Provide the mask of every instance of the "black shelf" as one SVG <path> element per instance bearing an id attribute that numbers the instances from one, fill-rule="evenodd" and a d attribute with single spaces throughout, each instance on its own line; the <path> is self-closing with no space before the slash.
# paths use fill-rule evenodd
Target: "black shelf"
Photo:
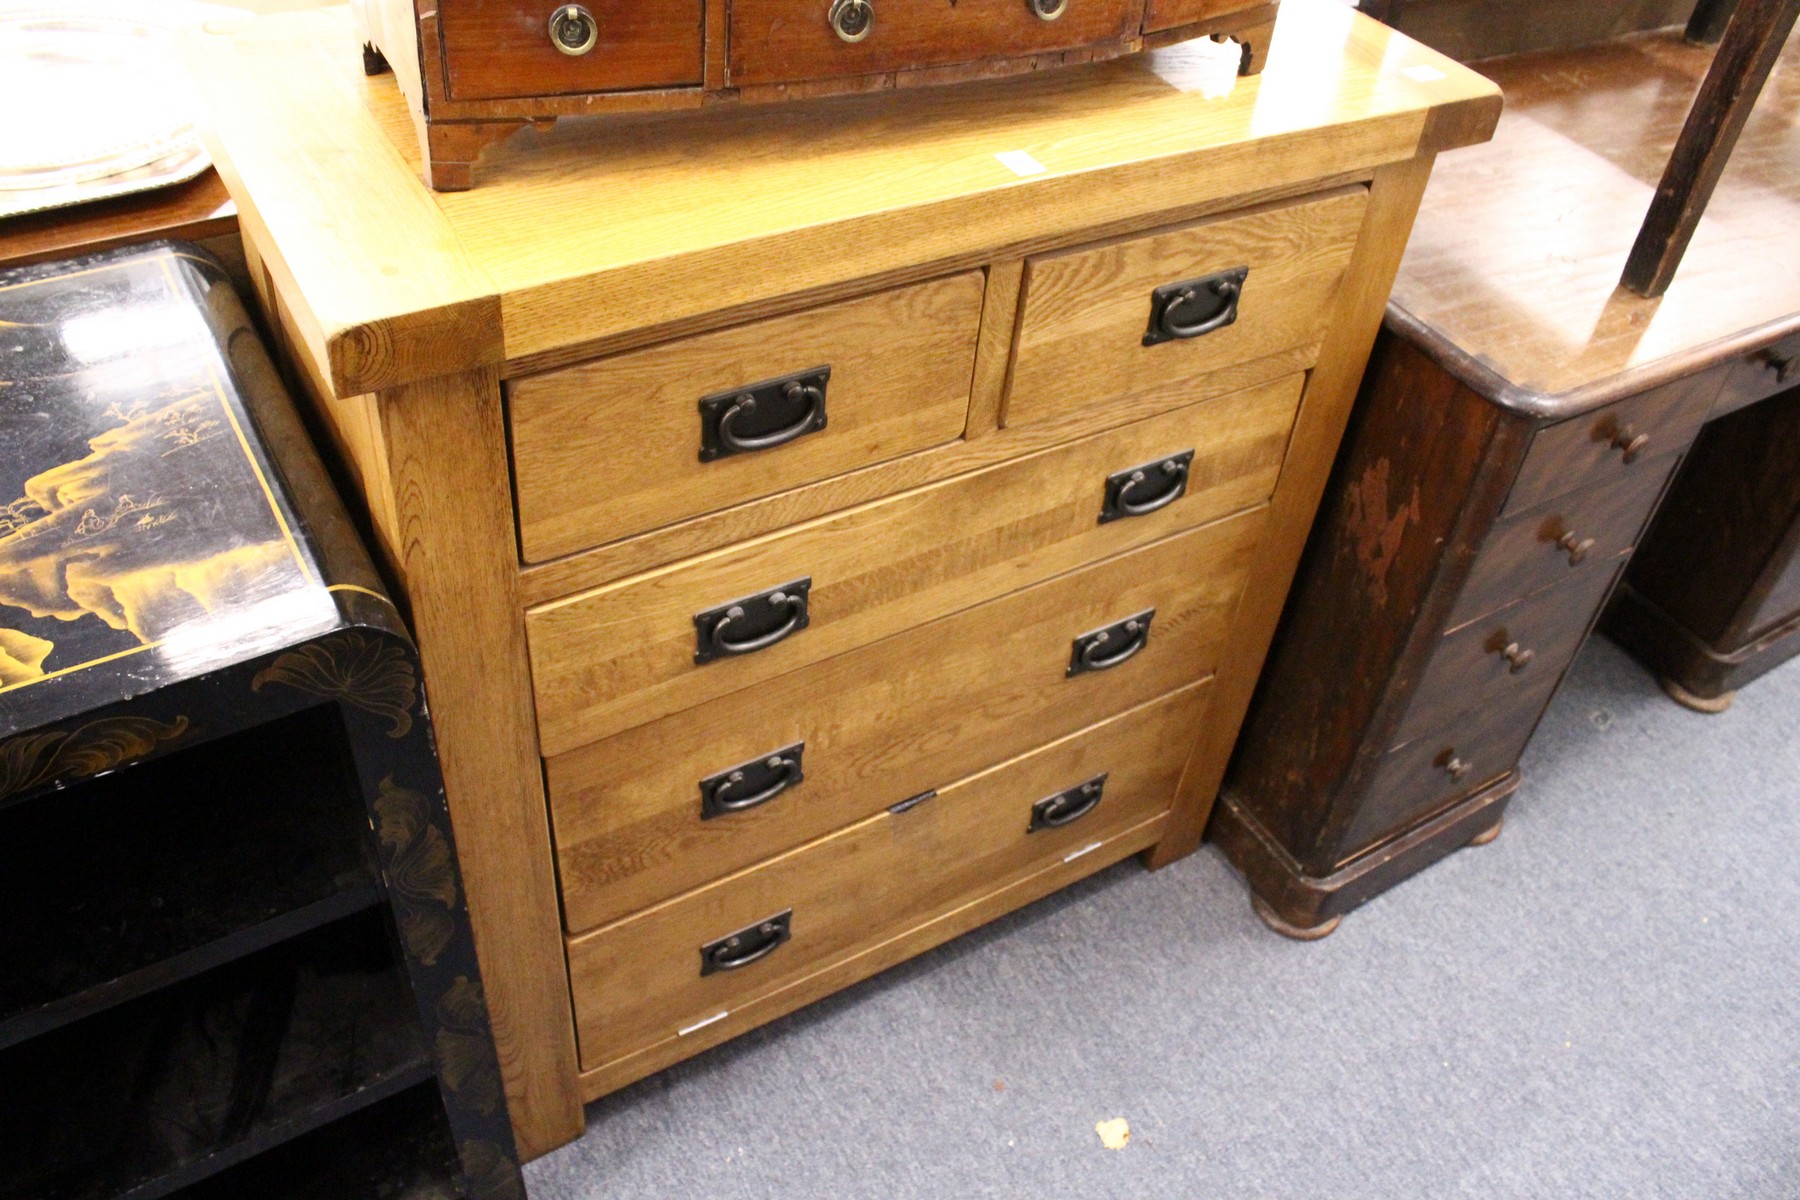
<path id="1" fill-rule="evenodd" d="M 0 810 L 0 914 L 0 1050 L 382 902 L 380 878 L 369 856 L 367 824 L 336 712 L 326 706 Z"/>
<path id="2" fill-rule="evenodd" d="M 390 951 L 385 911 L 369 911 L 332 924 L 0 1053 L 0 1200 L 156 1200 L 433 1078 L 432 1059 L 404 973 Z"/>

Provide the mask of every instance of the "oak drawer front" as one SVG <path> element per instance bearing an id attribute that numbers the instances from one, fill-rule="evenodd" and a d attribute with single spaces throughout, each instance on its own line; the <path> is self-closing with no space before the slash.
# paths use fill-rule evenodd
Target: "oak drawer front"
<path id="1" fill-rule="evenodd" d="M 1680 455 L 1664 455 L 1611 482 L 1566 495 L 1537 508 L 1516 514 L 1496 524 L 1485 540 L 1446 627 L 1452 630 L 1540 591 L 1592 571 L 1610 576 L 1617 566 L 1616 559 L 1632 547 L 1660 497 Z"/>
<path id="2" fill-rule="evenodd" d="M 589 1069 L 705 1023 L 863 946 L 882 940 L 960 897 L 984 894 L 1000 879 L 1023 868 L 1067 860 L 1169 807 L 1187 757 L 1205 688 L 1195 686 L 943 787 L 935 797 L 897 814 L 884 812 L 815 842 L 568 943 L 582 1063 Z"/>
<path id="3" fill-rule="evenodd" d="M 1718 417 L 1800 385 L 1800 333 L 1793 333 L 1763 349 L 1741 356 L 1732 367 L 1711 415 Z"/>
<path id="4" fill-rule="evenodd" d="M 1677 381 L 1537 432 L 1507 500 L 1503 516 L 1528 509 L 1592 484 L 1606 484 L 1632 473 L 1655 472 L 1670 454 L 1685 450 L 1703 421 L 1723 379 L 1723 372 L 1711 372 Z"/>
<path id="5" fill-rule="evenodd" d="M 702 79 L 701 0 L 582 0 L 598 26 L 596 43 L 586 52 L 575 56 L 558 49 L 551 38 L 550 21 L 559 6 L 531 0 L 453 0 L 437 7 L 450 97 L 463 100 L 611 91 L 701 84 Z"/>
<path id="6" fill-rule="evenodd" d="M 616 919 L 1209 675 L 1215 669 L 1265 526 L 1266 510 L 1260 509 L 1028 589 L 548 760 L 548 788 L 567 925 L 576 932 Z M 1147 640 L 1133 657 L 1108 670 L 1069 674 L 1075 638 L 1152 609 Z M 752 764 L 729 797 L 748 799 L 797 774 L 799 782 L 748 808 L 708 818 L 705 802 L 739 764 Z M 767 767 L 772 756 L 796 763 L 795 771 Z"/>
<path id="7" fill-rule="evenodd" d="M 542 749 L 550 756 L 641 723 L 752 685 L 1105 557 L 1262 503 L 1273 491 L 1298 403 L 1300 378 L 1295 378 L 1158 416 L 1023 458 L 829 516 L 786 531 L 638 576 L 529 611 L 527 626 Z M 1102 522 L 1106 508 L 1121 495 L 1143 514 Z"/>
<path id="8" fill-rule="evenodd" d="M 1565 587 L 1553 588 L 1444 635 L 1428 661 L 1392 742 L 1397 747 L 1458 715 L 1495 705 L 1507 705 L 1515 695 L 1532 690 L 1543 680 L 1558 678 L 1574 657 L 1617 576 L 1617 570 L 1582 572 Z"/>
<path id="9" fill-rule="evenodd" d="M 985 275 L 973 272 L 681 340 L 514 382 L 508 388 L 523 557 L 535 563 L 961 438 L 965 427 Z"/>
<path id="10" fill-rule="evenodd" d="M 843 13 L 841 34 L 832 22 L 833 0 L 732 0 L 730 15 L 730 83 L 734 86 L 796 82 L 944 66 L 1003 56 L 1010 58 L 1113 41 L 1135 34 L 1135 6 L 1127 0 L 1068 0 L 1060 15 L 1051 21 L 1036 16 L 1026 0 L 961 0 L 954 5 L 935 0 L 872 0 L 863 11 L 873 18 L 863 27 L 856 24 L 856 11 Z"/>
<path id="11" fill-rule="evenodd" d="M 1363 789 L 1364 795 L 1345 842 L 1359 850 L 1413 824 L 1506 775 L 1515 766 L 1554 691 L 1558 679 L 1549 677 L 1508 700 L 1470 711 L 1459 718 L 1384 755 Z"/>
<path id="12" fill-rule="evenodd" d="M 1309 366 L 1328 323 L 1331 304 L 1353 251 L 1367 197 L 1360 186 L 1309 200 L 1269 206 L 1156 233 L 1029 259 L 1026 264 L 1018 329 L 1004 413 L 1006 426 L 1022 425 L 1143 393 L 1168 394 L 1170 406 L 1204 397 L 1209 373 L 1297 347 L 1307 347 Z M 1168 336 L 1166 327 L 1188 331 L 1192 336 Z"/>

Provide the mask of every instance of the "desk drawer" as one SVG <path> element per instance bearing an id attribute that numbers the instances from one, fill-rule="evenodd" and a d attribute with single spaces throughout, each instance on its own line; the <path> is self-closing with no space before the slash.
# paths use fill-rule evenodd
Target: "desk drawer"
<path id="1" fill-rule="evenodd" d="M 1156 233 L 1029 259 L 1023 281 L 1022 308 L 1004 414 L 1005 425 L 1018 426 L 1143 393 L 1167 394 L 1170 407 L 1206 396 L 1208 374 L 1296 347 L 1307 347 L 1310 366 L 1328 322 L 1331 305 L 1355 245 L 1367 194 L 1360 186 L 1309 200 L 1277 204 Z M 1209 332 L 1169 337 L 1155 315 L 1169 310 L 1169 289 L 1192 283 L 1196 299 L 1174 306 L 1168 324 L 1190 330 L 1218 324 Z"/>
<path id="2" fill-rule="evenodd" d="M 1345 839 L 1352 858 L 1363 849 L 1413 825 L 1513 770 L 1555 689 L 1557 677 L 1549 677 L 1503 702 L 1472 710 L 1446 725 L 1385 754 L 1376 766 Z"/>
<path id="3" fill-rule="evenodd" d="M 449 93 L 457 101 L 699 85 L 702 79 L 702 0 L 583 0 L 598 25 L 598 41 L 588 53 L 573 56 L 558 49 L 550 34 L 550 19 L 557 6 L 537 0 L 454 0 L 438 8 Z M 407 5 L 403 20 L 411 37 L 412 9 Z"/>
<path id="4" fill-rule="evenodd" d="M 1765 348 L 1743 356 L 1733 366 L 1711 415 L 1719 417 L 1792 388 L 1800 387 L 1800 333 L 1793 333 Z"/>
<path id="5" fill-rule="evenodd" d="M 1516 514 L 1496 524 L 1486 539 L 1446 627 L 1451 630 L 1588 571 L 1612 575 L 1617 557 L 1631 549 L 1660 497 L 1680 455 L 1672 454 L 1634 465 L 1633 470 L 1611 482 L 1566 495 L 1543 506 Z"/>
<path id="6" fill-rule="evenodd" d="M 535 563 L 958 439 L 965 429 L 984 282 L 983 272 L 973 272 L 676 341 L 513 382 L 508 391 L 523 557 Z"/>
<path id="7" fill-rule="evenodd" d="M 897 814 L 884 812 L 820 840 L 568 943 L 581 1061 L 587 1070 L 721 1018 L 732 1010 L 913 925 L 964 896 L 974 899 L 1019 870 L 1070 859 L 1168 808 L 1193 741 L 1206 690 L 1203 686 L 1184 690 L 942 788 L 937 796 Z"/>
<path id="8" fill-rule="evenodd" d="M 1013 58 L 1113 41 L 1135 34 L 1137 6 L 1129 0 L 1069 0 L 1053 21 L 1037 17 L 1025 0 L 962 0 L 950 5 L 938 0 L 874 0 L 864 9 L 873 15 L 864 31 L 846 22 L 841 35 L 831 22 L 832 0 L 732 0 L 730 11 L 730 84 L 735 87 L 836 78 L 945 66 L 999 57 Z"/>
<path id="9" fill-rule="evenodd" d="M 1618 573 L 1597 570 L 1579 573 L 1572 582 L 1500 610 L 1442 637 L 1427 664 L 1392 742 L 1398 747 L 1457 715 L 1510 702 L 1514 696 L 1532 689 L 1542 680 L 1558 678 L 1573 659 Z"/>
<path id="10" fill-rule="evenodd" d="M 566 924 L 577 933 L 665 899 L 1211 674 L 1215 668 L 1267 520 L 1261 508 L 1030 588 L 553 758 L 546 765 Z M 1152 608 L 1148 638 L 1139 654 L 1110 670 L 1069 675 L 1074 638 Z M 750 764 L 733 797 L 759 794 L 793 774 L 801 780 L 754 807 L 707 817 L 704 782 L 726 777 L 741 764 Z M 766 765 L 777 756 L 796 763 L 794 771 Z"/>
<path id="11" fill-rule="evenodd" d="M 1604 484 L 1632 473 L 1653 473 L 1667 462 L 1667 455 L 1684 451 L 1703 422 L 1723 380 L 1723 371 L 1690 376 L 1537 432 L 1508 498 L 1504 515 L 1522 511 L 1591 484 Z"/>
<path id="12" fill-rule="evenodd" d="M 1004 464 L 847 511 L 531 610 L 527 624 L 543 751 L 551 755 L 796 669 L 1086 564 L 1265 501 L 1276 481 L 1299 399 L 1300 378 L 1293 378 L 1162 415 Z M 1152 510 L 1130 519 L 1100 520 L 1136 468 L 1145 476 L 1124 493 L 1125 503 Z"/>

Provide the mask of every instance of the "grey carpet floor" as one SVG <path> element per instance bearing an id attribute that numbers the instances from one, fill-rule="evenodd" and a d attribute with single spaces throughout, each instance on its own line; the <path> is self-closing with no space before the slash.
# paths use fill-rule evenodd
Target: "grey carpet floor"
<path id="1" fill-rule="evenodd" d="M 665 1198 L 1286 1197 L 1676 1198 L 1800 1197 L 1800 662 L 1763 679 L 1720 718 L 1678 709 L 1612 644 L 1595 639 L 1552 708 L 1524 763 L 1526 781 L 1495 844 L 1462 852 L 1352 914 L 1333 937 L 1306 945 L 1273 936 L 1251 914 L 1242 884 L 1212 847 L 1155 875 L 1129 862 L 850 990 L 590 1106 L 586 1136 L 527 1168 L 533 1200 Z M 1094 1124 L 1122 1116 L 1133 1132 L 1124 1150 L 1103 1149 Z"/>

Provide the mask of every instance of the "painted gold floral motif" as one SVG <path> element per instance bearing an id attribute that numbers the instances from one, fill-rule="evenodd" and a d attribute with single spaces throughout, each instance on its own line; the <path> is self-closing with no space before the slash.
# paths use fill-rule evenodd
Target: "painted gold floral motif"
<path id="1" fill-rule="evenodd" d="M 410 956 L 426 966 L 433 966 L 455 936 L 456 924 L 453 911 L 459 897 L 450 845 L 442 832 L 430 823 L 426 799 L 418 793 L 399 786 L 390 777 L 382 779 L 374 806 L 384 869 L 395 909 L 400 934 Z"/>
<path id="2" fill-rule="evenodd" d="M 88 777 L 112 769 L 129 760 L 145 756 L 161 743 L 177 739 L 187 732 L 190 724 L 185 716 L 166 723 L 143 717 L 114 717 L 92 722 L 71 732 L 55 731 L 22 735 L 0 744 L 0 799 L 16 795 L 56 779 Z"/>
<path id="3" fill-rule="evenodd" d="M 411 660 L 401 647 L 384 639 L 347 632 L 281 655 L 252 680 L 252 690 L 259 691 L 267 683 L 279 683 L 313 695 L 339 700 L 393 723 L 387 736 L 400 739 L 412 729 L 412 709 L 417 699 L 417 677 Z"/>
<path id="4" fill-rule="evenodd" d="M 488 1039 L 487 1014 L 480 984 L 459 975 L 436 1005 L 439 1028 L 436 1039 L 436 1048 L 441 1080 L 471 1109 L 483 1115 L 490 1115 L 497 1110 L 501 1099 L 501 1086 L 496 1060 Z"/>

